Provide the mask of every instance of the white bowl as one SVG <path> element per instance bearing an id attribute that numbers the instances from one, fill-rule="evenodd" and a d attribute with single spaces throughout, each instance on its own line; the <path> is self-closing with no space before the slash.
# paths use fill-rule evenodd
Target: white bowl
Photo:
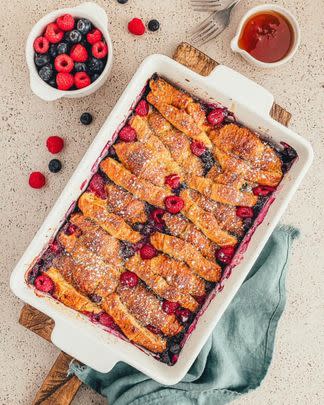
<path id="1" fill-rule="evenodd" d="M 26 46 L 26 58 L 30 76 L 30 85 L 32 90 L 37 96 L 46 101 L 52 101 L 63 97 L 76 98 L 86 96 L 94 92 L 100 88 L 108 77 L 111 71 L 113 60 L 113 48 L 111 39 L 108 30 L 108 18 L 104 9 L 92 2 L 87 2 L 72 8 L 58 9 L 48 14 L 39 20 L 33 27 L 27 39 Z M 33 46 L 34 40 L 44 32 L 46 25 L 55 21 L 59 16 L 68 13 L 75 17 L 86 18 L 90 20 L 102 33 L 108 47 L 108 56 L 105 68 L 96 81 L 95 81 L 88 86 L 77 90 L 59 90 L 52 87 L 41 79 L 37 71 L 34 61 L 34 50 Z"/>
<path id="2" fill-rule="evenodd" d="M 300 43 L 300 30 L 299 25 L 295 17 L 286 9 L 280 6 L 273 4 L 264 4 L 252 8 L 244 15 L 240 22 L 235 36 L 231 42 L 231 49 L 235 52 L 239 53 L 245 59 L 250 63 L 259 67 L 266 68 L 271 68 L 276 67 L 282 65 L 292 58 L 296 52 Z M 291 25 L 294 33 L 294 42 L 288 54 L 282 59 L 276 62 L 270 63 L 263 62 L 258 60 L 251 55 L 246 51 L 244 49 L 240 48 L 238 42 L 243 28 L 246 22 L 250 17 L 264 11 L 272 11 L 277 12 L 285 17 Z"/>

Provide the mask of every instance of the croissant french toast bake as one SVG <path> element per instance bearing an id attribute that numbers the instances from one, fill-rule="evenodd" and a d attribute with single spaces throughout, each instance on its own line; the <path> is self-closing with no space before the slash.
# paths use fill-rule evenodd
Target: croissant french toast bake
<path id="1" fill-rule="evenodd" d="M 173 365 L 177 360 L 190 326 L 203 306 L 207 306 L 210 293 L 224 280 L 224 271 L 227 266 L 234 267 L 233 259 L 243 239 L 253 228 L 255 220 L 270 200 L 281 180 L 297 156 L 294 150 L 286 145 L 283 149 L 273 145 L 251 130 L 239 124 L 232 113 L 220 105 L 208 105 L 179 89 L 155 74 L 149 82 L 144 94 L 99 165 L 86 190 L 79 198 L 72 213 L 67 218 L 43 254 L 26 274 L 29 284 L 48 294 L 65 305 L 89 317 L 91 321 L 145 349 L 162 362 Z"/>

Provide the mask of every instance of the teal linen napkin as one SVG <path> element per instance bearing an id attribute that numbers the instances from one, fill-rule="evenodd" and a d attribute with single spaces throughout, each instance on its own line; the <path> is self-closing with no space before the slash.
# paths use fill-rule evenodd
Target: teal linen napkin
<path id="1" fill-rule="evenodd" d="M 288 226 L 281 226 L 274 231 L 248 276 L 215 328 L 214 332 L 205 345 L 188 373 L 181 382 L 173 386 L 164 386 L 154 381 L 127 364 L 119 363 L 107 374 L 99 373 L 87 367 L 81 367 L 72 362 L 70 366 L 70 373 L 76 374 L 78 378 L 109 399 L 109 405 L 186 405 L 190 404 L 201 405 L 223 405 L 259 386 L 266 374 L 272 357 L 276 327 L 285 305 L 285 278 L 290 247 L 293 239 L 298 235 L 298 231 Z"/>

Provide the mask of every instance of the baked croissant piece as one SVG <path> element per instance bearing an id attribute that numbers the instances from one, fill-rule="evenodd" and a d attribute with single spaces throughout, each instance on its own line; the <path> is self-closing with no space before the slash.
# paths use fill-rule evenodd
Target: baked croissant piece
<path id="1" fill-rule="evenodd" d="M 175 128 L 158 112 L 155 111 L 148 115 L 148 123 L 158 138 L 170 152 L 171 156 L 186 173 L 191 173 L 200 176 L 204 174 L 204 168 L 201 160 L 193 154 L 190 148 L 190 141 L 187 136 Z"/>
<path id="2" fill-rule="evenodd" d="M 100 198 L 94 195 L 93 193 L 86 192 L 81 195 L 78 201 L 78 205 L 80 209 L 85 216 L 90 218 L 98 224 L 102 228 L 116 238 L 127 241 L 133 243 L 138 242 L 141 238 L 141 234 L 135 231 L 126 223 L 122 217 L 108 211 L 107 206 L 107 201 Z"/>
<path id="3" fill-rule="evenodd" d="M 283 175 L 281 166 L 281 162 L 274 149 L 262 142 L 256 134 L 246 128 L 242 128 L 234 124 L 230 124 L 225 126 L 218 130 L 211 131 L 209 135 L 214 145 L 213 152 L 224 172 L 230 172 L 238 174 L 246 180 L 251 182 L 274 187 L 278 185 L 281 180 Z"/>
<path id="4" fill-rule="evenodd" d="M 159 186 L 164 186 L 166 176 L 173 174 L 178 174 L 181 180 L 182 174 L 182 170 L 172 158 L 167 158 L 162 155 L 156 154 L 154 148 L 147 144 L 139 142 L 134 142 L 132 143 L 119 143 L 115 145 L 115 150 L 120 161 L 121 161 L 125 168 L 129 170 L 140 179 L 145 179 Z"/>
<path id="5" fill-rule="evenodd" d="M 159 255 L 151 260 L 141 260 L 140 256 L 137 254 L 126 262 L 126 268 L 131 271 L 137 274 L 156 294 L 165 299 L 173 302 L 177 302 L 182 306 L 193 312 L 198 308 L 198 303 L 190 294 L 192 291 L 201 293 L 199 295 L 204 295 L 204 288 L 203 284 L 199 278 L 195 277 L 195 275 L 181 263 L 168 258 L 164 255 Z M 183 285 L 175 282 L 176 278 L 173 276 L 177 276 L 178 280 L 181 276 L 181 272 L 185 272 L 181 279 L 189 284 L 184 286 Z M 164 270 L 161 269 L 163 265 Z"/>
<path id="6" fill-rule="evenodd" d="M 143 200 L 153 205 L 163 208 L 164 206 L 164 200 L 170 193 L 167 187 L 163 187 L 154 185 L 150 182 L 146 180 L 141 179 L 134 175 L 122 165 L 118 162 L 111 158 L 108 158 L 101 162 L 100 166 L 102 171 L 115 183 L 131 193 L 138 198 Z"/>
<path id="7" fill-rule="evenodd" d="M 109 208 L 116 214 L 123 218 L 127 222 L 131 223 L 144 222 L 147 220 L 147 214 L 145 208 L 145 203 L 135 197 L 130 193 L 113 183 L 107 183 L 105 189 L 107 196 L 107 203 Z"/>
<path id="8" fill-rule="evenodd" d="M 172 86 L 161 78 L 156 79 L 158 80 L 151 80 L 149 84 L 152 91 L 147 95 L 147 101 L 151 104 L 176 128 L 191 138 L 203 142 L 206 147 L 211 148 L 212 144 L 205 130 L 206 128 L 206 119 L 205 114 L 200 104 L 194 102 L 192 98 L 181 91 Z"/>
<path id="9" fill-rule="evenodd" d="M 221 269 L 218 264 L 207 259 L 192 245 L 182 240 L 182 239 L 157 232 L 151 236 L 150 240 L 153 246 L 158 250 L 180 261 L 184 261 L 196 274 L 208 281 L 216 282 L 220 279 L 221 273 Z"/>

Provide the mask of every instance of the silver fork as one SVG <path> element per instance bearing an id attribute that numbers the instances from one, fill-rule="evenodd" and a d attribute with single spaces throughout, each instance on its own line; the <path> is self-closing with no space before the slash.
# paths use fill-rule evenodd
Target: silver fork
<path id="1" fill-rule="evenodd" d="M 215 38 L 229 25 L 231 12 L 240 0 L 236 0 L 227 8 L 223 10 L 214 12 L 201 23 L 198 26 L 194 31 L 191 37 L 191 40 L 195 45 L 200 46 L 206 43 Z"/>
<path id="2" fill-rule="evenodd" d="M 212 12 L 216 11 L 222 7 L 222 1 L 220 0 L 190 0 L 191 4 L 192 7 L 194 11 L 207 11 Z"/>

